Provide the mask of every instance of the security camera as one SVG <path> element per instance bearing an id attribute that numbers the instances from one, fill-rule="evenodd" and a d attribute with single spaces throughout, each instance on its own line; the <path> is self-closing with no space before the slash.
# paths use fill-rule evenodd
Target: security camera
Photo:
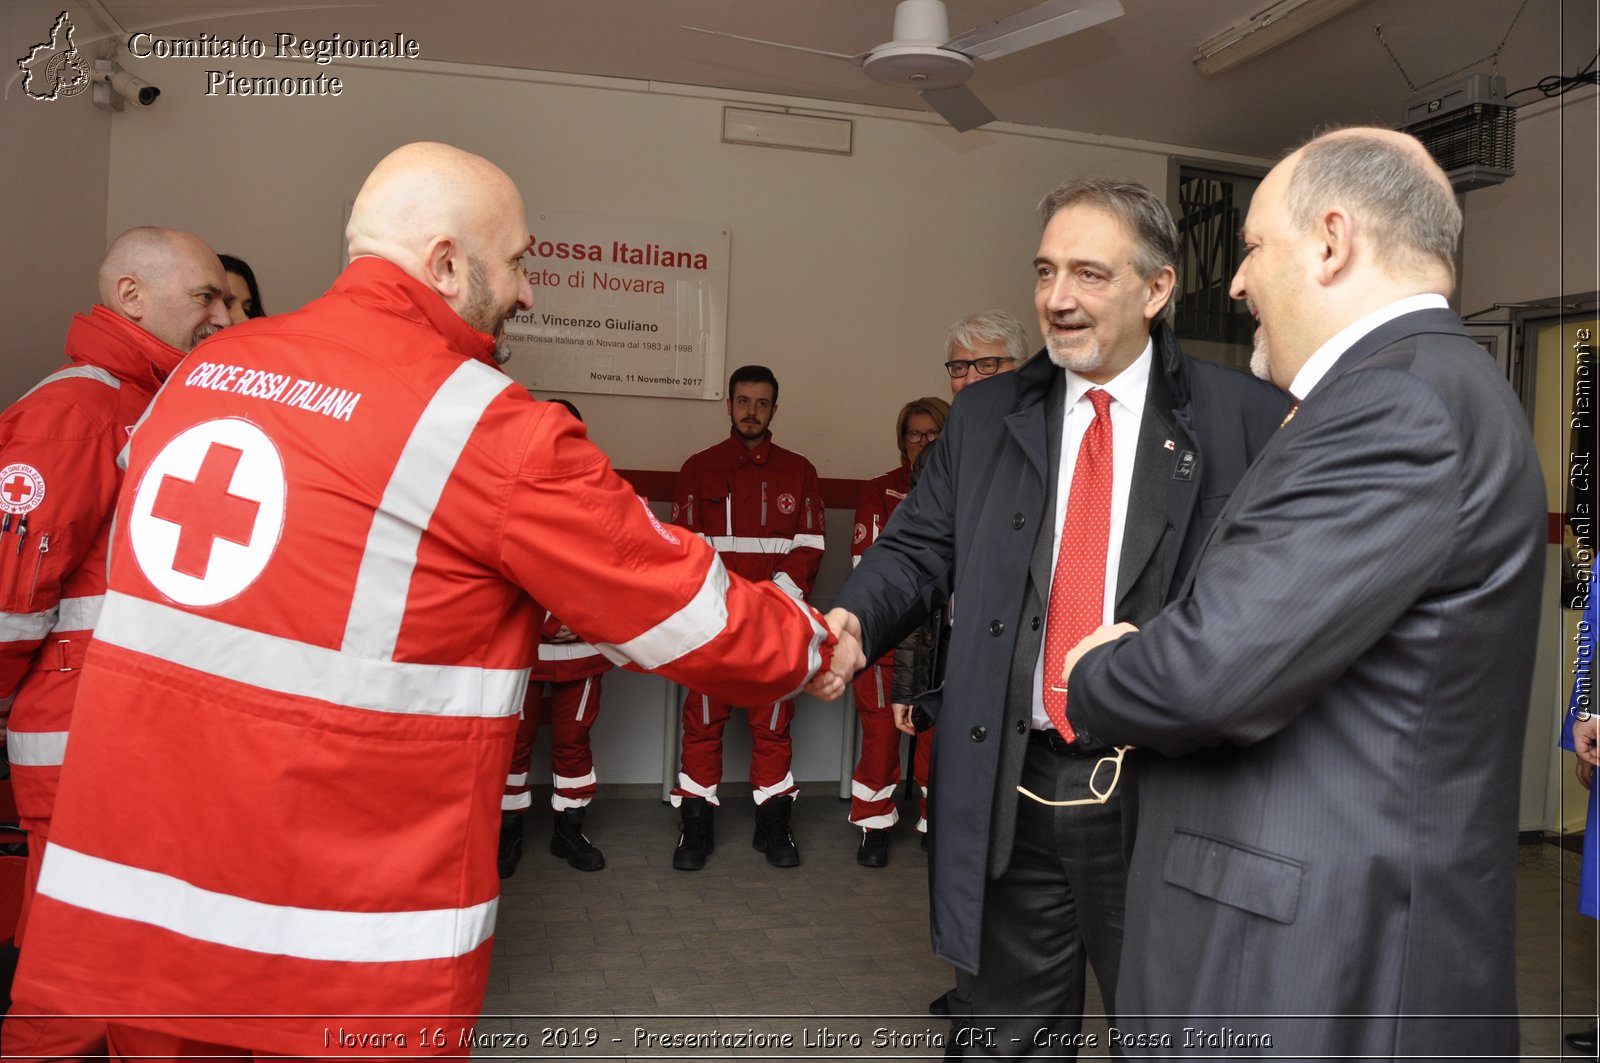
<path id="1" fill-rule="evenodd" d="M 136 102 L 142 106 L 150 106 L 160 94 L 160 89 L 124 71 L 119 71 L 111 77 L 110 81 L 112 89 L 127 100 Z"/>
<path id="2" fill-rule="evenodd" d="M 113 60 L 96 60 L 95 65 L 95 79 L 93 94 L 96 105 L 106 109 L 121 110 L 124 100 L 136 103 L 141 106 L 151 106 L 160 94 L 160 89 L 124 71 Z"/>

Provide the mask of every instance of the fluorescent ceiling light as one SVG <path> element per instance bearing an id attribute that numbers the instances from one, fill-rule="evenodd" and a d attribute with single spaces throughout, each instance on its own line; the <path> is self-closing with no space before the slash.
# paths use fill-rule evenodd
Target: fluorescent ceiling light
<path id="1" fill-rule="evenodd" d="M 1192 63 L 1203 75 L 1215 75 L 1264 53 L 1356 6 L 1364 0 L 1280 0 L 1245 21 L 1205 41 L 1197 49 Z"/>
<path id="2" fill-rule="evenodd" d="M 851 155 L 853 123 L 849 120 L 774 111 L 766 111 L 724 106 L 722 142 L 761 146 L 776 147 L 844 155 Z"/>

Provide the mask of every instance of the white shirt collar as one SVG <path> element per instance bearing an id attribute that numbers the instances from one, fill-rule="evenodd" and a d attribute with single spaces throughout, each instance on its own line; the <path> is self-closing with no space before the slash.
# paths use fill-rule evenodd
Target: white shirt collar
<path id="1" fill-rule="evenodd" d="M 1425 293 L 1404 298 L 1362 317 L 1338 332 L 1321 346 L 1303 365 L 1290 385 L 1289 389 L 1297 401 L 1303 400 L 1333 366 L 1341 356 L 1359 340 L 1385 323 L 1406 314 L 1425 309 L 1448 309 L 1448 303 L 1444 296 L 1436 293 Z"/>
<path id="2" fill-rule="evenodd" d="M 1065 371 L 1066 392 L 1065 399 L 1065 409 L 1070 410 L 1090 390 L 1097 387 L 1109 392 L 1114 400 L 1128 409 L 1142 413 L 1153 359 L 1153 340 L 1147 340 L 1142 352 L 1135 361 L 1106 384 L 1097 384 L 1070 370 Z"/>

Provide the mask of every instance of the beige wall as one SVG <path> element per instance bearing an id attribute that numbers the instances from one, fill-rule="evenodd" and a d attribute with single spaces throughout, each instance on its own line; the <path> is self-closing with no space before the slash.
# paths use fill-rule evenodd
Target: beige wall
<path id="1" fill-rule="evenodd" d="M 0 319 L 7 333 L 0 362 L 0 407 L 9 403 L 63 360 L 63 340 L 72 313 L 90 308 L 95 299 L 95 270 L 106 246 L 106 210 L 110 164 L 111 123 L 107 114 L 93 107 L 88 94 L 48 102 L 29 99 L 23 91 L 14 61 L 46 36 L 62 7 L 60 1 L 8 0 L 0 9 L 0 83 L 6 86 L 0 105 L 0 288 Z"/>
<path id="2" fill-rule="evenodd" d="M 1518 109 L 1516 175 L 1501 186 L 1466 193 L 1464 251 L 1460 306 L 1469 315 L 1492 305 L 1590 293 L 1600 289 L 1600 234 L 1597 230 L 1597 203 L 1600 199 L 1600 147 L 1600 96 L 1590 88 Z M 1505 319 L 1509 310 L 1483 316 Z"/>

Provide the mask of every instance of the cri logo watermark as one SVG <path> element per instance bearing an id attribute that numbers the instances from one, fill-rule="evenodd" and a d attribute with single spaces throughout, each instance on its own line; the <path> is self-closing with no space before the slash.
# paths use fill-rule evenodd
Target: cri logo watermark
<path id="1" fill-rule="evenodd" d="M 22 72 L 22 87 L 28 98 L 50 101 L 79 94 L 89 87 L 91 79 L 88 66 L 73 42 L 74 28 L 67 12 L 63 10 L 52 26 L 49 39 L 32 47 L 17 63 Z"/>

